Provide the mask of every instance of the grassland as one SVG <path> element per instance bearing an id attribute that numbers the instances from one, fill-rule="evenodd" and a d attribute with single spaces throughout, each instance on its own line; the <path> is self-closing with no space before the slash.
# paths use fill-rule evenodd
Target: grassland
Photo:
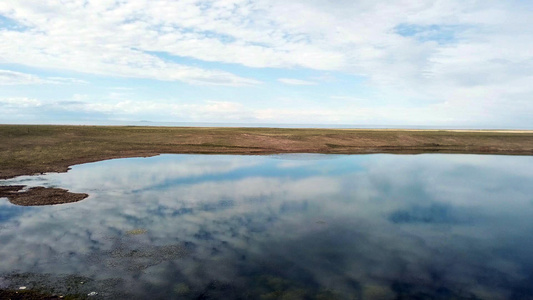
<path id="1" fill-rule="evenodd" d="M 362 154 L 367 153 L 462 153 L 524 155 L 533 155 L 533 131 L 458 131 L 436 130 L 407 130 L 327 129 L 236 128 L 159 127 L 113 126 L 65 126 L 31 125 L 0 125 L 0 178 L 9 178 L 14 176 L 47 172 L 59 172 L 66 171 L 70 165 L 121 157 L 150 156 L 165 153 L 243 154 L 306 153 Z"/>

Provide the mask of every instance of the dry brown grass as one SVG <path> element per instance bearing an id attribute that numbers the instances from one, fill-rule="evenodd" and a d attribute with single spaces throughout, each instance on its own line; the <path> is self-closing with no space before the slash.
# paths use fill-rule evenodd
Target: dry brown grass
<path id="1" fill-rule="evenodd" d="M 313 129 L 251 128 L 228 128 L 101 126 L 56 126 L 34 125 L 0 125 L 0 178 L 7 178 L 19 175 L 66 170 L 70 165 L 119 157 L 148 156 L 163 153 L 249 154 L 296 153 L 326 153 L 349 154 L 374 153 L 425 153 L 429 152 L 454 153 L 533 155 L 533 131 L 467 131 L 421 130 Z"/>

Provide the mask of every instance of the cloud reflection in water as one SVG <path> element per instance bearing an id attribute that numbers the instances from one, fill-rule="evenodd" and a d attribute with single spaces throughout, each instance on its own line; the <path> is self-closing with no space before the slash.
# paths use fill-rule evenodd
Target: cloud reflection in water
<path id="1" fill-rule="evenodd" d="M 533 216 L 533 160 L 529 157 L 457 155 L 418 155 L 414 156 L 372 155 L 332 156 L 328 159 L 256 156 L 161 155 L 156 157 L 113 160 L 76 166 L 69 173 L 19 177 L 2 183 L 54 186 L 91 194 L 89 198 L 79 203 L 39 208 L 16 209 L 6 201 L 1 202 L 0 247 L 0 273 L 74 274 L 101 281 L 117 279 L 108 293 L 124 293 L 138 297 L 163 298 L 171 294 L 185 298 L 209 297 L 214 298 L 271 297 L 340 297 L 359 296 L 366 299 L 425 296 L 467 298 L 509 298 L 532 295 L 533 257 L 528 250 L 533 249 L 533 226 L 530 221 Z M 142 228 L 142 234 L 128 236 L 126 232 Z"/>

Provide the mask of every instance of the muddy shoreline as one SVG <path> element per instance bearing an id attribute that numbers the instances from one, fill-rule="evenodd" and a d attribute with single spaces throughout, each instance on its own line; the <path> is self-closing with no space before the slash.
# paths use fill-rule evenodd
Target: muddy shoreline
<path id="1" fill-rule="evenodd" d="M 82 200 L 88 197 L 88 194 L 82 193 L 73 193 L 63 189 L 57 188 L 35 187 L 30 188 L 27 190 L 22 190 L 26 187 L 22 185 L 9 185 L 7 186 L 0 186 L 0 198 L 4 197 L 8 199 L 12 204 L 22 206 L 36 206 L 53 205 L 77 202 Z"/>
<path id="2" fill-rule="evenodd" d="M 49 172 L 65 172 L 73 165 L 118 158 L 155 156 L 161 154 L 215 154 L 260 155 L 292 153 L 353 154 L 389 153 L 396 154 L 446 153 L 469 154 L 533 155 L 533 131 L 499 130 L 413 130 L 387 129 L 303 129 L 281 128 L 165 127 L 115 126 L 67 126 L 45 125 L 0 125 L 0 179 L 7 179 L 23 175 L 31 175 Z M 59 189 L 34 188 L 22 193 L 17 192 L 23 187 L 3 187 L 6 191 L 0 191 L 0 197 L 7 197 L 13 203 L 19 205 L 46 205 L 75 202 L 86 198 L 87 194 L 78 194 Z"/>
<path id="3" fill-rule="evenodd" d="M 533 155 L 533 131 L 471 130 L 410 130 L 388 129 L 302 129 L 280 128 L 232 128 L 107 126 L 8 125 L 0 125 L 0 179 L 6 179 L 22 175 L 30 175 L 48 172 L 65 172 L 72 165 L 117 158 L 152 156 L 165 153 L 184 154 L 224 154 L 257 155 L 295 153 L 353 154 L 389 153 L 400 154 L 441 153 L 476 154 Z"/>

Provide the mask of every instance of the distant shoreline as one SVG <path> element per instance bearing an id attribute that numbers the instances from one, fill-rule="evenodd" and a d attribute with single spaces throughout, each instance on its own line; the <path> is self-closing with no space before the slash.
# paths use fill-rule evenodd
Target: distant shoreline
<path id="1" fill-rule="evenodd" d="M 533 131 L 533 128 L 501 127 L 464 125 L 450 126 L 445 126 L 403 125 L 361 124 L 327 124 L 319 123 L 315 124 L 307 123 L 239 123 L 195 122 L 165 122 L 143 121 L 114 121 L 106 120 L 96 121 L 95 120 L 82 122 L 78 121 L 69 121 L 58 123 L 49 122 L 37 123 L 2 123 L 0 120 L 0 126 L 6 125 L 43 126 L 105 126 L 114 127 L 118 126 L 125 127 L 184 127 L 202 128 L 206 127 L 213 128 L 267 128 L 290 129 L 335 129 L 390 130 L 454 130 L 483 131 Z"/>
<path id="2" fill-rule="evenodd" d="M 313 128 L 231 127 L 185 127 L 74 125 L 0 125 L 0 178 L 4 179 L 22 175 L 28 175 L 47 172 L 64 172 L 72 165 L 115 158 L 151 156 L 166 153 L 201 154 L 236 154 L 253 155 L 291 153 L 359 154 L 380 153 L 411 154 L 432 153 L 489 154 L 512 155 L 533 155 L 533 130 L 413 129 L 357 129 L 339 128 L 333 129 Z"/>

